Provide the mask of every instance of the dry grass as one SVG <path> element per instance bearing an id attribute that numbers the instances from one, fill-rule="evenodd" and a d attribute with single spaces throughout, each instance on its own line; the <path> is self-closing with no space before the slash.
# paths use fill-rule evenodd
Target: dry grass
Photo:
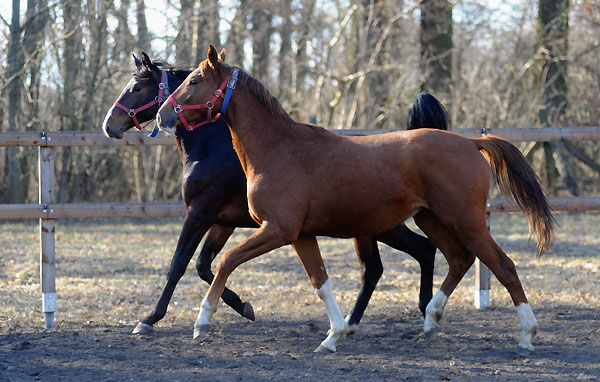
<path id="1" fill-rule="evenodd" d="M 79 221 L 60 221 L 57 225 L 56 285 L 58 298 L 57 327 L 77 327 L 86 324 L 133 325 L 151 310 L 160 294 L 182 222 L 177 220 L 143 221 L 105 221 L 86 223 Z M 533 306 L 583 305 L 600 308 L 600 297 L 597 290 L 600 261 L 600 239 L 597 234 L 600 218 L 600 214 L 560 214 L 557 241 L 551 252 L 536 259 L 534 244 L 529 241 L 525 219 L 516 214 L 492 216 L 492 235 L 515 262 L 526 292 Z M 290 316 L 321 317 L 325 315 L 324 308 L 310 285 L 299 261 L 290 247 L 284 247 L 241 266 L 230 278 L 228 285 L 254 306 L 258 318 L 268 316 Z M 0 317 L 0 332 L 44 326 L 41 311 L 38 263 L 39 252 L 38 225 L 32 222 L 20 223 L 9 222 L 1 224 L 0 237 L 0 287 L 2 291 Z M 381 245 L 385 273 L 366 313 L 385 313 L 390 305 L 416 311 L 419 277 L 419 265 L 409 257 Z M 343 312 L 350 312 L 360 284 L 360 276 L 351 241 L 322 238 L 319 242 Z M 207 286 L 197 276 L 192 262 L 176 291 L 168 314 L 159 325 L 169 325 L 174 322 L 187 323 L 191 326 Z M 474 272 L 472 268 L 452 296 L 450 305 L 471 305 L 473 300 Z M 492 305 L 511 306 L 509 295 L 494 278 L 492 285 Z M 434 288 L 438 287 L 446 274 L 447 266 L 442 256 L 438 253 Z M 242 320 L 229 308 L 221 306 L 215 320 Z M 225 248 L 230 248 L 244 239 L 252 230 L 238 230 Z"/>

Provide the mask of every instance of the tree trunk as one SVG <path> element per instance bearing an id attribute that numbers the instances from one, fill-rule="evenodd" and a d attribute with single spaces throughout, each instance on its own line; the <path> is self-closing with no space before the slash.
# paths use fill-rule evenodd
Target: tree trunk
<path id="1" fill-rule="evenodd" d="M 151 36 L 148 30 L 147 25 L 145 10 L 145 4 L 144 0 L 136 0 L 136 10 L 137 32 L 137 49 L 143 51 L 150 53 L 151 51 Z"/>
<path id="2" fill-rule="evenodd" d="M 230 64 L 244 67 L 244 48 L 247 32 L 247 23 L 246 21 L 248 0 L 240 0 L 231 26 L 230 32 L 227 38 L 227 60 Z M 206 47 L 203 53 L 203 59 L 206 58 Z"/>
<path id="3" fill-rule="evenodd" d="M 291 0 L 283 0 L 280 4 L 280 15 L 282 19 L 282 23 L 279 27 L 280 44 L 279 59 L 278 92 L 277 96 L 284 106 L 285 107 L 291 104 L 291 98 L 292 74 L 291 70 L 293 62 L 291 54 L 292 43 L 291 38 L 293 25 L 291 19 L 292 14 L 291 9 Z"/>
<path id="4" fill-rule="evenodd" d="M 251 16 L 252 30 L 252 49 L 253 53 L 252 58 L 252 71 L 253 75 L 268 86 L 270 82 L 268 77 L 269 71 L 270 40 L 272 33 L 272 15 L 264 6 L 261 2 L 255 2 Z"/>
<path id="5" fill-rule="evenodd" d="M 566 110 L 568 105 L 567 92 L 568 27 L 569 5 L 569 0 L 539 0 L 538 19 L 538 57 L 540 61 L 537 80 L 540 87 L 541 103 L 538 115 L 540 123 L 543 127 L 551 126 L 564 125 Z M 557 149 L 557 145 L 545 143 L 544 150 L 546 163 L 545 179 L 547 187 L 555 192 L 558 188 L 557 178 L 560 174 L 562 182 L 572 195 L 580 194 L 575 179 L 574 168 L 571 158 Z"/>
<path id="6" fill-rule="evenodd" d="M 130 0 L 121 0 L 119 11 L 114 13 L 117 20 L 117 24 L 114 35 L 115 43 L 112 48 L 111 55 L 113 59 L 112 62 L 114 66 L 113 70 L 116 71 L 123 70 L 123 62 L 130 62 L 130 55 L 135 48 L 135 40 L 129 27 L 129 24 L 127 16 L 129 12 L 130 4 Z"/>
<path id="7" fill-rule="evenodd" d="M 307 0 L 302 3 L 301 18 L 296 39 L 297 44 L 297 48 L 295 61 L 296 65 L 295 94 L 293 106 L 291 112 L 292 117 L 301 121 L 308 121 L 310 116 L 310 112 L 303 103 L 304 99 L 308 99 L 307 95 L 308 91 L 306 82 L 308 71 L 308 58 L 307 53 L 308 43 L 310 36 L 310 31 L 311 19 L 314 13 L 315 5 L 315 0 Z"/>
<path id="8" fill-rule="evenodd" d="M 367 97 L 369 101 L 368 106 L 367 128 L 383 128 L 389 115 L 389 110 L 393 102 L 390 91 L 389 71 L 381 69 L 386 65 L 391 64 L 390 53 L 390 37 L 383 34 L 389 23 L 392 16 L 392 6 L 395 1 L 389 0 L 366 0 L 373 9 L 373 11 L 368 13 L 373 15 L 369 26 L 368 41 L 368 46 L 374 49 L 379 43 L 382 47 L 375 57 L 375 71 L 367 75 L 369 96 Z"/>
<path id="9" fill-rule="evenodd" d="M 64 25 L 68 31 L 73 31 L 72 35 L 64 41 L 63 58 L 63 77 L 64 81 L 63 88 L 63 97 L 61 113 L 61 130 L 80 130 L 81 112 L 82 106 L 80 102 L 82 98 L 80 79 L 81 65 L 82 65 L 80 56 L 83 49 L 81 26 L 82 22 L 81 5 L 81 1 L 63 0 L 62 4 Z M 61 172 L 59 179 L 58 202 L 61 203 L 70 200 L 70 187 L 73 175 L 71 166 L 72 150 L 69 146 L 63 149 Z"/>
<path id="10" fill-rule="evenodd" d="M 424 79 L 420 89 L 424 92 L 428 92 L 433 94 L 440 99 L 443 104 L 449 109 L 451 106 L 452 64 L 452 52 L 453 46 L 452 37 L 453 33 L 452 20 L 452 3 L 447 0 L 423 0 L 420 5 L 421 15 L 420 43 L 421 45 L 421 66 L 424 71 Z"/>
<path id="11" fill-rule="evenodd" d="M 220 8 L 218 0 L 197 0 L 197 21 L 194 26 L 195 32 L 194 48 L 195 54 L 195 59 L 194 64 L 197 64 L 206 58 L 206 54 L 209 44 L 212 44 L 219 49 L 221 45 L 219 24 L 220 20 L 219 11 Z"/>
<path id="12" fill-rule="evenodd" d="M 176 51 L 175 58 L 176 65 L 191 66 L 192 62 L 192 58 L 190 54 L 192 50 L 193 34 L 193 29 L 192 18 L 188 16 L 193 10 L 193 0 L 180 0 L 180 11 L 177 24 L 178 32 L 174 42 Z"/>
<path id="13" fill-rule="evenodd" d="M 9 77 L 14 77 L 8 86 L 8 96 L 10 101 L 8 104 L 8 115 L 9 131 L 14 131 L 21 130 L 20 124 L 21 104 L 21 76 L 15 76 L 23 67 L 23 59 L 20 51 L 21 43 L 20 6 L 20 0 L 13 0 L 12 5 L 12 16 L 10 28 L 10 40 L 8 56 Z M 11 147 L 7 149 L 9 173 L 9 197 L 10 203 L 23 203 L 24 197 L 22 184 L 21 153 L 21 149 L 17 147 Z"/>
<path id="14" fill-rule="evenodd" d="M 568 44 L 568 22 L 569 0 L 539 0 L 538 31 L 539 41 L 538 54 L 541 60 L 541 68 L 538 79 L 542 96 L 542 103 L 539 113 L 540 122 L 544 126 L 550 126 L 559 124 L 563 122 L 567 106 L 567 66 Z"/>

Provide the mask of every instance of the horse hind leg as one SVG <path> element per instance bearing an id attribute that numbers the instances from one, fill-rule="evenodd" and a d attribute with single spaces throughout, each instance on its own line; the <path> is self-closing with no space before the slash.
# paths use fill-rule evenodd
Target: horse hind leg
<path id="1" fill-rule="evenodd" d="M 338 341 L 347 336 L 348 333 L 347 326 L 340 309 L 333 295 L 332 285 L 328 277 L 319 249 L 318 244 L 315 237 L 304 237 L 299 239 L 292 244 L 300 259 L 308 275 L 313 286 L 316 290 L 317 294 L 325 304 L 330 322 L 330 329 L 326 338 L 314 352 L 330 353 L 336 351 L 336 345 Z"/>
<path id="2" fill-rule="evenodd" d="M 234 231 L 235 227 L 226 226 L 214 224 L 208 232 L 204 243 L 196 262 L 196 266 L 197 272 L 200 278 L 210 285 L 214 279 L 214 275 L 211 269 L 211 265 L 216 255 L 220 252 L 231 235 Z M 248 302 L 243 302 L 237 294 L 225 286 L 221 299 L 243 317 L 252 321 L 256 320 L 252 305 Z"/>
<path id="3" fill-rule="evenodd" d="M 519 318 L 522 332 L 519 347 L 523 350 L 530 352 L 534 350 L 532 342 L 538 330 L 538 324 L 534 314 L 529 304 L 518 276 L 514 263 L 496 243 L 486 230 L 483 235 L 486 235 L 485 240 L 473 240 L 472 245 L 481 261 L 488 266 L 500 283 L 506 288 L 510 295 Z"/>
<path id="4" fill-rule="evenodd" d="M 414 217 L 416 223 L 437 247 L 442 251 L 449 265 L 449 271 L 438 291 L 428 304 L 425 311 L 424 331 L 427 337 L 432 337 L 439 329 L 439 322 L 442 318 L 446 303 L 454 290 L 465 274 L 474 262 L 475 257 L 456 237 L 438 218 L 429 211 L 422 211 Z"/>
<path id="5" fill-rule="evenodd" d="M 406 253 L 418 261 L 421 271 L 419 297 L 419 309 L 425 318 L 426 308 L 432 297 L 433 276 L 436 248 L 429 239 L 411 231 L 406 225 L 402 224 L 390 230 L 376 236 L 377 240 L 393 248 Z"/>
<path id="6" fill-rule="evenodd" d="M 355 238 L 354 241 L 356 252 L 361 266 L 362 276 L 362 285 L 353 309 L 350 315 L 346 317 L 346 322 L 348 326 L 348 335 L 353 334 L 357 331 L 359 323 L 361 319 L 379 280 L 383 272 L 383 268 L 376 240 L 369 238 Z"/>

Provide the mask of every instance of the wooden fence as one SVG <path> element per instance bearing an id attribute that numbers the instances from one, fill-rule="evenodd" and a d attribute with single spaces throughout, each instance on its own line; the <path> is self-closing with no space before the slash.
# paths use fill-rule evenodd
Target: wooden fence
<path id="1" fill-rule="evenodd" d="M 74 203 L 56 204 L 55 197 L 54 147 L 75 146 L 115 146 L 176 145 L 172 136 L 163 135 L 150 139 L 143 133 L 127 133 L 122 140 L 109 139 L 99 132 L 0 132 L 0 147 L 39 147 L 39 204 L 20 204 L 0 205 L 0 219 L 40 219 L 40 273 L 42 293 L 42 309 L 45 315 L 46 328 L 54 327 L 54 313 L 56 309 L 55 270 L 55 220 L 65 218 L 145 218 L 182 217 L 185 213 L 184 203 Z M 569 128 L 507 128 L 490 130 L 472 129 L 457 129 L 453 131 L 467 137 L 477 137 L 488 134 L 493 134 L 515 142 L 590 141 L 600 141 L 600 127 L 573 127 Z M 551 198 L 550 202 L 556 211 L 583 211 L 600 210 L 600 197 L 573 197 L 571 198 Z M 489 305 L 490 273 L 488 268 L 476 261 L 475 304 L 478 308 Z M 487 213 L 514 212 L 519 211 L 514 202 L 503 199 L 489 199 Z M 339 130 L 335 132 L 343 135 L 356 134 L 373 134 L 387 131 L 381 130 Z"/>

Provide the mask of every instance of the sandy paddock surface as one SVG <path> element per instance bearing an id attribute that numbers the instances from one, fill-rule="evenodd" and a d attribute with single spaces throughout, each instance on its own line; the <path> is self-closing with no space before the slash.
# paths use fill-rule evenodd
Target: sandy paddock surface
<path id="1" fill-rule="evenodd" d="M 541 381 L 600 380 L 600 292 L 598 286 L 600 259 L 599 214 L 559 214 L 558 240 L 551 253 L 536 259 L 524 220 L 518 215 L 499 215 L 492 218 L 492 234 L 514 261 L 541 328 L 532 354 L 524 355 L 515 350 L 521 330 L 508 294 L 494 278 L 492 285 L 492 308 L 477 310 L 472 306 L 474 273 L 472 269 L 452 296 L 441 322 L 442 332 L 429 341 L 422 335 L 422 318 L 417 308 L 419 270 L 414 259 L 381 245 L 385 273 L 356 334 L 339 343 L 337 354 L 324 355 L 311 352 L 327 334 L 328 322 L 325 311 L 291 249 L 284 247 L 240 267 L 230 278 L 228 285 L 254 306 L 258 321 L 250 323 L 222 304 L 214 318 L 214 331 L 196 340 L 191 339 L 193 322 L 207 286 L 196 277 L 193 263 L 177 288 L 169 312 L 150 336 L 140 337 L 129 334 L 139 319 L 149 312 L 159 296 L 181 223 L 177 220 L 143 221 L 69 221 L 57 223 L 57 283 L 58 305 L 55 329 L 44 330 L 40 306 L 37 223 L 3 223 L 0 232 L 0 354 L 0 381 L 143 380 L 201 380 L 232 381 L 316 379 L 338 380 L 461 381 Z M 351 241 L 322 238 L 320 243 L 341 309 L 349 313 L 361 282 Z M 434 287 L 438 288 L 448 268 L 442 256 L 438 254 Z M 242 240 L 251 230 L 239 230 L 226 248 Z"/>

